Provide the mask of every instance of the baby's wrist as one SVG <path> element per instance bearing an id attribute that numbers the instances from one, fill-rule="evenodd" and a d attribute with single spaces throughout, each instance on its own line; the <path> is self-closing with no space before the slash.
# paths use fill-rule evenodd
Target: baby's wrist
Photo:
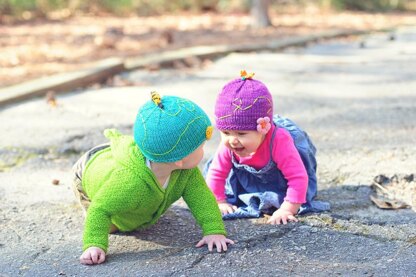
<path id="1" fill-rule="evenodd" d="M 298 211 L 301 205 L 300 203 L 292 203 L 288 201 L 284 201 L 281 206 L 280 209 L 290 212 L 293 215 L 297 214 Z"/>

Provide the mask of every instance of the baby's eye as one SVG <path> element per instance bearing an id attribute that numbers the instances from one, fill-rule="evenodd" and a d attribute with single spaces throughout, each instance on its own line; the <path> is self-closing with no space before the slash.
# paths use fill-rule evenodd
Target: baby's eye
<path id="1" fill-rule="evenodd" d="M 238 135 L 240 136 L 244 136 L 248 133 L 241 132 L 238 132 Z"/>
<path id="2" fill-rule="evenodd" d="M 223 131 L 220 133 L 224 133 L 223 134 L 228 136 L 229 135 L 231 134 L 227 131 Z"/>

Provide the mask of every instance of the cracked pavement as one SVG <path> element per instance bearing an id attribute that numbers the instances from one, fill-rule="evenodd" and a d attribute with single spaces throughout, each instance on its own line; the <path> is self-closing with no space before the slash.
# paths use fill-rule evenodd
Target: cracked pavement
<path id="1" fill-rule="evenodd" d="M 376 175 L 411 174 L 416 167 L 416 75 L 416 28 L 397 29 L 394 41 L 385 33 L 351 39 L 327 41 L 304 48 L 295 48 L 280 52 L 234 53 L 218 59 L 205 69 L 198 71 L 178 71 L 165 69 L 158 72 L 136 71 L 122 74 L 124 78 L 148 84 L 141 87 L 125 87 L 83 90 L 57 96 L 57 108 L 49 107 L 44 99 L 35 99 L 0 109 L 0 256 L 0 276 L 275 276 L 321 276 L 336 275 L 359 276 L 414 276 L 416 272 L 416 209 L 380 210 L 368 198 L 373 191 L 370 185 Z M 318 149 L 319 199 L 331 202 L 332 210 L 326 213 L 302 216 L 299 223 L 277 226 L 265 225 L 265 218 L 225 221 L 229 237 L 236 242 L 227 253 L 209 253 L 206 248 L 193 247 L 202 235 L 182 201 L 177 202 L 152 228 L 127 234 L 111 234 L 108 261 L 100 266 L 84 266 L 78 263 L 84 219 L 71 190 L 71 167 L 80 154 L 97 144 L 105 141 L 102 133 L 105 128 L 116 128 L 130 134 L 138 106 L 148 99 L 149 91 L 156 90 L 163 94 L 173 94 L 192 99 L 200 105 L 212 116 L 216 93 L 244 67 L 269 86 L 276 104 L 275 111 L 292 119 L 308 132 Z M 214 132 L 214 137 L 206 146 L 205 160 L 212 155 L 220 135 Z"/>

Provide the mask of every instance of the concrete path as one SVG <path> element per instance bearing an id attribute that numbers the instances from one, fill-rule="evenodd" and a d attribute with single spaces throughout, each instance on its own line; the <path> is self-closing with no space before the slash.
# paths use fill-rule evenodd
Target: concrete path
<path id="1" fill-rule="evenodd" d="M 57 108 L 50 107 L 43 98 L 10 106 L 0 111 L 0 276 L 278 276 L 416 276 L 416 215 L 414 210 L 379 210 L 369 199 L 373 176 L 414 173 L 416 166 L 416 72 L 416 28 L 399 29 L 394 40 L 385 34 L 377 34 L 355 40 L 339 40 L 309 47 L 291 49 L 282 53 L 260 52 L 241 54 L 234 53 L 216 61 L 203 71 L 185 73 L 169 70 L 151 73 L 143 71 L 127 72 L 124 77 L 149 84 L 143 87 L 113 88 L 76 92 L 57 97 Z M 156 90 L 165 95 L 172 94 L 190 98 L 212 115 L 216 94 L 227 81 L 237 76 L 240 69 L 247 69 L 268 85 L 276 102 L 275 112 L 291 118 L 309 133 L 318 148 L 320 199 L 331 202 L 332 210 L 327 213 L 300 217 L 300 223 L 283 226 L 264 225 L 264 219 L 226 221 L 229 237 L 238 242 L 225 254 L 211 254 L 206 250 L 193 248 L 201 234 L 188 210 L 178 203 L 169 210 L 156 225 L 146 230 L 120 235 L 111 235 L 108 262 L 99 266 L 84 266 L 79 264 L 83 223 L 82 214 L 71 191 L 71 166 L 81 153 L 104 140 L 101 132 L 106 128 L 117 128 L 129 134 L 139 105 L 147 101 L 150 91 Z M 212 155 L 219 138 L 217 132 L 206 148 L 206 158 Z M 59 180 L 59 185 L 52 185 L 53 180 Z"/>

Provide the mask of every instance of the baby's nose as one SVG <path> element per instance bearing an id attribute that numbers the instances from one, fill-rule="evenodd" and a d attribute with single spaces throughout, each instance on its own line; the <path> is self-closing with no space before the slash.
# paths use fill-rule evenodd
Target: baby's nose
<path id="1" fill-rule="evenodd" d="M 238 143 L 238 139 L 234 136 L 231 136 L 229 142 L 231 144 L 237 144 Z"/>

